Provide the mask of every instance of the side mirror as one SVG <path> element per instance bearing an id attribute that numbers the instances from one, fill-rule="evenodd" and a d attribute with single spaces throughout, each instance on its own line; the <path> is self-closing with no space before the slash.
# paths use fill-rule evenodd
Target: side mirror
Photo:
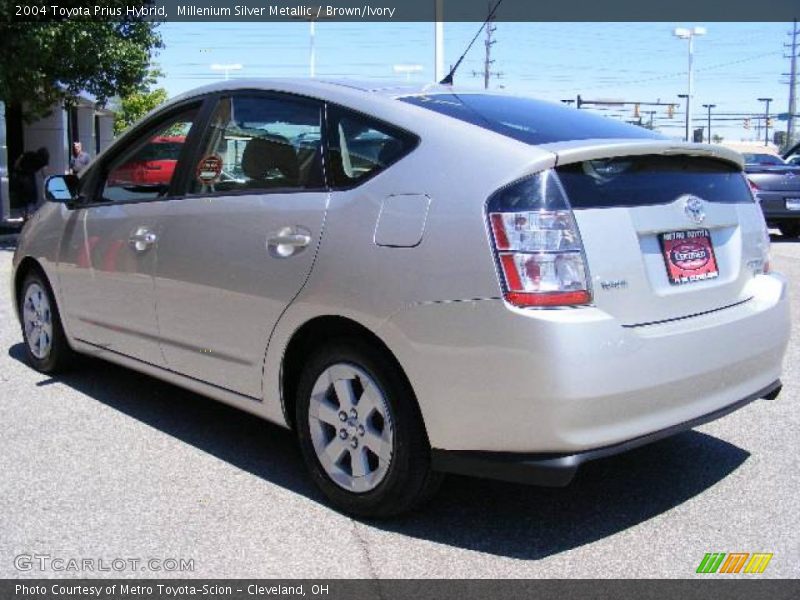
<path id="1" fill-rule="evenodd" d="M 78 177 L 72 173 L 68 175 L 57 175 L 49 177 L 46 181 L 45 186 L 45 196 L 48 201 L 53 202 L 69 204 L 77 200 L 78 184 Z"/>

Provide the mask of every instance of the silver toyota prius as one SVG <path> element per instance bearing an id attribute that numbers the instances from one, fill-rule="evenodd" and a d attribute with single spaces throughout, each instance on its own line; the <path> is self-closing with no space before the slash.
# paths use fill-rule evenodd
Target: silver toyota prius
<path id="1" fill-rule="evenodd" d="M 151 113 L 94 160 L 80 177 L 55 176 L 46 183 L 47 202 L 25 226 L 14 257 L 12 285 L 29 363 L 46 374 L 65 368 L 77 354 L 95 356 L 186 387 L 294 430 L 314 481 L 338 509 L 360 516 L 388 516 L 412 509 L 431 497 L 445 472 L 549 485 L 567 485 L 583 462 L 625 451 L 722 416 L 756 399 L 776 397 L 790 327 L 786 280 L 770 269 L 769 240 L 762 214 L 744 177 L 740 155 L 723 147 L 677 143 L 641 128 L 536 99 L 443 87 L 386 87 L 311 80 L 230 80 L 184 94 Z"/>

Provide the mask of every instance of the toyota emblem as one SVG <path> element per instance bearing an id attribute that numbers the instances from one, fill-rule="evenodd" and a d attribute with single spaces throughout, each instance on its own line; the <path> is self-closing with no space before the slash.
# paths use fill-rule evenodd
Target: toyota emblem
<path id="1" fill-rule="evenodd" d="M 687 217 L 696 223 L 699 224 L 703 222 L 706 216 L 704 208 L 704 201 L 696 196 L 690 196 L 686 197 L 684 209 Z"/>

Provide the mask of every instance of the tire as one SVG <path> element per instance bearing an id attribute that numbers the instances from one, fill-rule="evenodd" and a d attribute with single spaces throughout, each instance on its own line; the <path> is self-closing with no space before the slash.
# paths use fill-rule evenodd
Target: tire
<path id="1" fill-rule="evenodd" d="M 25 276 L 18 299 L 19 317 L 22 331 L 27 362 L 35 369 L 43 373 L 51 374 L 66 370 L 72 363 L 75 356 L 66 339 L 58 310 L 52 290 L 47 280 L 39 271 L 32 270 Z"/>
<path id="2" fill-rule="evenodd" d="M 791 223 L 783 223 L 779 225 L 779 229 L 781 233 L 784 237 L 791 238 L 795 238 L 800 237 L 800 223 L 793 222 Z"/>
<path id="3" fill-rule="evenodd" d="M 327 343 L 312 354 L 299 380 L 296 402 L 296 428 L 303 457 L 315 483 L 337 509 L 354 516 L 378 518 L 393 516 L 417 508 L 433 496 L 443 477 L 431 469 L 430 448 L 413 391 L 404 376 L 389 357 L 359 339 L 342 339 Z"/>

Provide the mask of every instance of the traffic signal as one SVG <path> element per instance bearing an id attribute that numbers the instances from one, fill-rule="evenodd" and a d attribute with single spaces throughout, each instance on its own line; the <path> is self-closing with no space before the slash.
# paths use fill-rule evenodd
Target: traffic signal
<path id="1" fill-rule="evenodd" d="M 767 124 L 767 128 L 773 128 L 773 120 L 770 116 L 770 118 L 768 118 L 766 122 Z"/>
<path id="2" fill-rule="evenodd" d="M 634 112 L 633 114 L 634 118 L 640 118 L 640 104 L 636 103 L 634 107 Z"/>
<path id="3" fill-rule="evenodd" d="M 749 130 L 751 125 L 750 124 L 750 120 L 749 118 L 745 118 L 743 123 L 744 129 Z"/>
<path id="4" fill-rule="evenodd" d="M 674 115 L 675 105 L 671 104 L 669 104 L 667 110 L 667 115 L 670 119 L 674 117 Z"/>

